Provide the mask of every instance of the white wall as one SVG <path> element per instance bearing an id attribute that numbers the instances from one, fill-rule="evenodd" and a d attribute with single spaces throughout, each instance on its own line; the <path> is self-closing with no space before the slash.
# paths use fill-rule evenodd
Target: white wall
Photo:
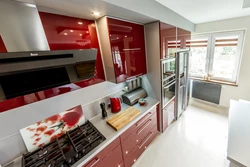
<path id="1" fill-rule="evenodd" d="M 239 99 L 243 99 L 250 100 L 250 33 L 248 33 L 248 30 L 250 30 L 250 16 L 247 17 L 243 17 L 232 19 L 222 20 L 218 21 L 199 24 L 196 25 L 195 33 L 215 32 L 216 31 L 234 30 L 241 29 L 246 29 L 245 44 L 243 50 L 242 61 L 240 69 L 240 73 L 239 78 L 238 87 L 222 85 L 222 91 L 220 101 L 220 105 L 224 106 L 229 107 L 230 98 L 231 99 L 237 100 Z"/>
<path id="2" fill-rule="evenodd" d="M 165 23 L 173 25 L 190 31 L 194 31 L 195 25 L 195 24 L 166 7 L 154 0 L 102 0 L 104 1 L 133 11 L 144 15 L 155 19 Z"/>

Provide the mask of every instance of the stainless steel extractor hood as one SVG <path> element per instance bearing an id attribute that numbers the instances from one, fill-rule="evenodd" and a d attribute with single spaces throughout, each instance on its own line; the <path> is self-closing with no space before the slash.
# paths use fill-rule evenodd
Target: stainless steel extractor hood
<path id="1" fill-rule="evenodd" d="M 13 1 L 9 0 L 0 0 L 0 34 L 3 40 L 7 50 L 9 52 L 31 51 L 50 50 L 41 21 L 39 15 L 38 11 L 35 5 L 30 4 L 26 3 Z"/>
<path id="2" fill-rule="evenodd" d="M 74 65 L 85 62 L 95 62 L 96 60 L 97 53 L 97 49 L 84 49 L 82 50 L 75 50 L 53 51 L 48 51 L 26 52 L 20 52 L 4 53 L 0 53 L 0 75 L 5 75 L 13 73 L 26 71 L 31 70 L 47 68 L 51 68 L 63 66 L 68 65 Z"/>

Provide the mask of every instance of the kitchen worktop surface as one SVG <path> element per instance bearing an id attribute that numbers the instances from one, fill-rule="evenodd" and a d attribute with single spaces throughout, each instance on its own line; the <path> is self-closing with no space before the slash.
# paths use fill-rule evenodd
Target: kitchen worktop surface
<path id="1" fill-rule="evenodd" d="M 97 154 L 118 137 L 130 127 L 148 113 L 152 108 L 158 104 L 159 104 L 159 101 L 153 98 L 149 97 L 147 97 L 147 102 L 144 106 L 140 106 L 138 103 L 133 106 L 135 108 L 139 110 L 140 110 L 140 114 L 134 119 L 118 131 L 116 131 L 106 123 L 106 120 L 116 114 L 114 114 L 109 111 L 111 110 L 107 110 L 108 116 L 107 118 L 103 119 L 100 114 L 90 119 L 90 122 L 105 136 L 106 140 L 104 141 L 94 149 L 77 162 L 71 167 L 81 167 Z M 22 166 L 21 161 L 21 157 L 20 157 L 4 167 L 20 167 Z M 123 103 L 122 106 L 122 110 L 123 110 L 129 107 L 129 106 Z"/>

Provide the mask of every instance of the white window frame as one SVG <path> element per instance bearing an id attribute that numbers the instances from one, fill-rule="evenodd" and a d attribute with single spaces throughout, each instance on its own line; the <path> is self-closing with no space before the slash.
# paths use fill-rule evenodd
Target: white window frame
<path id="1" fill-rule="evenodd" d="M 210 49 L 211 51 L 210 47 L 211 48 L 209 40 L 210 42 L 211 40 L 211 35 L 209 34 L 205 34 L 203 35 L 199 35 L 191 36 L 191 40 L 207 39 L 208 40 L 207 45 L 207 49 L 206 60 L 205 69 L 205 73 L 208 71 L 209 61 Z M 193 77 L 202 78 L 205 76 L 203 75 L 192 74 Z"/>
<path id="2" fill-rule="evenodd" d="M 228 79 L 220 77 L 215 77 L 211 76 L 211 80 L 214 80 L 223 81 L 237 83 L 238 81 L 238 77 L 240 69 L 241 60 L 242 56 L 243 41 L 244 35 L 244 31 L 235 31 L 233 32 L 229 32 L 215 33 L 212 35 L 211 48 L 210 64 L 208 74 L 212 74 L 214 58 L 214 55 L 216 38 L 221 37 L 230 36 L 235 35 L 233 36 L 238 36 L 238 39 L 236 53 L 236 61 L 234 70 L 235 69 L 236 69 L 233 74 L 233 75 L 232 79 Z"/>
<path id="3" fill-rule="evenodd" d="M 236 84 L 238 83 L 239 76 L 240 70 L 240 66 L 243 52 L 243 48 L 245 35 L 245 30 L 239 30 L 237 31 L 233 31 L 221 32 L 202 34 L 195 34 L 191 36 L 191 40 L 201 39 L 208 38 L 207 50 L 206 63 L 205 70 L 205 74 L 208 75 L 212 74 L 213 67 L 215 46 L 216 38 L 221 37 L 230 36 L 235 35 L 233 36 L 238 36 L 237 48 L 236 55 L 236 59 L 235 68 L 236 70 L 234 71 L 232 79 L 228 79 L 220 77 L 215 77 L 211 76 L 209 80 L 212 81 L 217 81 L 228 82 Z M 192 77 L 200 78 L 204 78 L 205 76 L 191 74 Z"/>

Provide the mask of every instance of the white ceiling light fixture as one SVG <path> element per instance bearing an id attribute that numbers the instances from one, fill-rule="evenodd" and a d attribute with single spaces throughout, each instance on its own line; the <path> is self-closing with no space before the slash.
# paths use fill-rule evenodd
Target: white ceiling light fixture
<path id="1" fill-rule="evenodd" d="M 100 12 L 92 12 L 92 14 L 96 16 L 100 16 Z"/>
<path id="2" fill-rule="evenodd" d="M 84 24 L 82 22 L 78 22 L 79 26 L 80 25 Z"/>
<path id="3" fill-rule="evenodd" d="M 70 30 L 70 32 L 75 32 L 72 30 Z"/>
<path id="4" fill-rule="evenodd" d="M 243 10 L 245 8 L 249 8 L 250 6 L 250 0 L 244 0 L 243 5 Z"/>

